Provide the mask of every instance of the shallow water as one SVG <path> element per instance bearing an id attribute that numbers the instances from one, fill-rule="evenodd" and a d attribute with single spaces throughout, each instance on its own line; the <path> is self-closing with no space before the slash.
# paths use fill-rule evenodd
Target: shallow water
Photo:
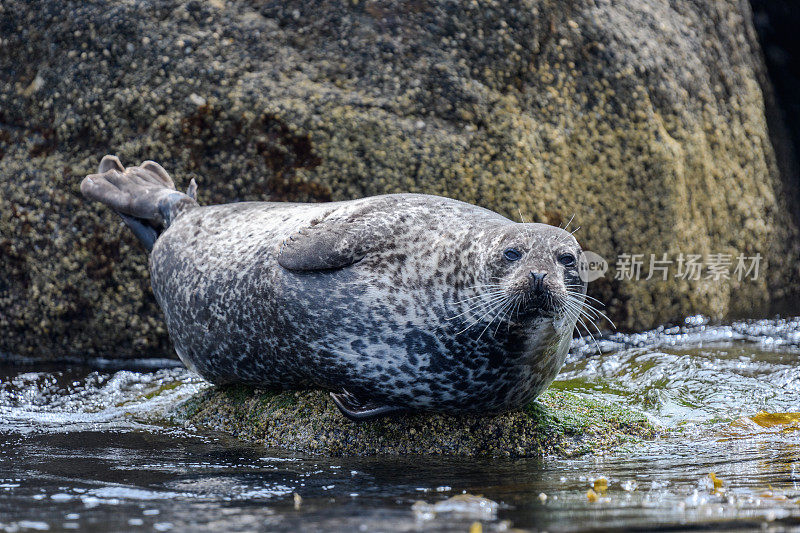
<path id="1" fill-rule="evenodd" d="M 311 457 L 248 445 L 220 435 L 156 423 L 169 407 L 207 385 L 181 368 L 123 370 L 0 365 L 0 531 L 61 530 L 232 531 L 469 531 L 474 522 L 481 522 L 483 532 L 513 529 L 560 531 L 595 529 L 800 529 L 800 429 L 796 422 L 765 427 L 740 418 L 766 412 L 800 412 L 800 319 L 750 322 L 721 327 L 706 327 L 700 317 L 691 317 L 685 327 L 633 335 L 613 334 L 595 343 L 576 342 L 570 360 L 553 386 L 629 405 L 668 429 L 662 438 L 602 456 L 568 459 L 483 460 L 431 457 L 347 459 Z M 608 487 L 594 502 L 586 495 L 596 478 L 606 478 Z M 485 499 L 445 500 L 465 492 Z M 716 491 L 710 472 L 723 482 Z"/>

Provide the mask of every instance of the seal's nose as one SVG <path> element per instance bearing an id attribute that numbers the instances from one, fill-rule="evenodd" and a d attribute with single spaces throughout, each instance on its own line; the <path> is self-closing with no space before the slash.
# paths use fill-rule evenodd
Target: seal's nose
<path id="1" fill-rule="evenodd" d="M 533 288 L 534 292 L 538 293 L 542 293 L 544 291 L 544 287 L 543 282 L 545 277 L 548 273 L 541 273 L 530 271 L 530 275 L 533 280 Z"/>

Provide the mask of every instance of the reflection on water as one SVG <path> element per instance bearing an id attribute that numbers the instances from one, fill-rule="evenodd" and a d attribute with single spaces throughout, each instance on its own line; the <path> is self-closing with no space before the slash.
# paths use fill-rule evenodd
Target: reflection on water
<path id="1" fill-rule="evenodd" d="M 156 422 L 171 405 L 207 386 L 182 369 L 89 371 L 81 368 L 0 367 L 0 532 L 77 529 L 89 531 L 127 530 L 438 531 L 467 531 L 478 520 L 487 532 L 514 528 L 556 531 L 617 528 L 628 529 L 800 527 L 800 434 L 793 416 L 773 417 L 757 413 L 800 412 L 800 320 L 740 323 L 724 327 L 706 327 L 700 318 L 691 318 L 686 327 L 627 336 L 616 334 L 599 340 L 603 355 L 592 354 L 592 345 L 579 343 L 555 387 L 630 405 L 669 429 L 662 438 L 603 456 L 574 459 L 483 460 L 433 457 L 344 459 L 305 456 L 247 445 L 219 435 L 166 426 Z M 594 485 L 597 495 L 586 496 Z"/>

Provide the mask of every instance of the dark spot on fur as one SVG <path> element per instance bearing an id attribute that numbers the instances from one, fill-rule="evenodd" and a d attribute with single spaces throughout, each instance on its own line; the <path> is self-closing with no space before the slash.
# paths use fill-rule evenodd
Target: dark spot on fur
<path id="1" fill-rule="evenodd" d="M 367 347 L 367 344 L 361 339 L 357 339 L 353 341 L 352 341 L 350 345 L 351 349 L 357 352 L 361 351 Z"/>

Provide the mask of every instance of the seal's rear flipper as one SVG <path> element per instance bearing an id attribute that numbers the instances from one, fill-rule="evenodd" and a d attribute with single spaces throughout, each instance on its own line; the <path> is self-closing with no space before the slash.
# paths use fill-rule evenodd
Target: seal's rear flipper
<path id="1" fill-rule="evenodd" d="M 81 192 L 88 198 L 96 200 L 107 205 L 117 212 L 150 252 L 159 234 L 185 209 L 197 206 L 196 197 L 197 185 L 193 179 L 186 194 L 178 192 L 168 173 L 159 164 L 152 161 L 145 161 L 139 166 L 125 168 L 116 156 L 106 155 L 100 163 L 98 173 L 85 177 L 81 184 Z"/>
<path id="2" fill-rule="evenodd" d="M 378 417 L 391 413 L 403 412 L 404 408 L 384 405 L 379 403 L 367 400 L 362 400 L 345 390 L 341 393 L 335 393 L 331 392 L 330 395 L 335 404 L 344 416 L 354 421 L 360 421 Z"/>

